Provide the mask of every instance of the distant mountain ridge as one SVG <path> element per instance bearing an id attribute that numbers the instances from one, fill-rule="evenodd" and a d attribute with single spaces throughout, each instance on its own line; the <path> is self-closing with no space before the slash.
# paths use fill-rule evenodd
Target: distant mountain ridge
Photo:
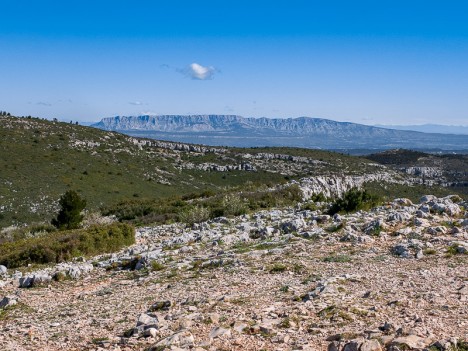
<path id="1" fill-rule="evenodd" d="M 438 133 L 449 134 L 464 135 L 468 135 L 468 126 L 443 125 L 435 124 L 424 124 L 420 125 L 374 125 L 377 127 L 390 129 L 405 130 L 415 131 L 427 133 Z"/>
<path id="2" fill-rule="evenodd" d="M 431 134 L 411 131 L 396 130 L 376 127 L 347 122 L 339 122 L 326 119 L 305 117 L 291 118 L 247 118 L 236 115 L 143 115 L 141 116 L 120 116 L 105 118 L 92 126 L 100 129 L 117 131 L 136 136 L 141 136 L 159 139 L 211 145 L 219 145 L 245 147 L 270 146 L 286 146 L 333 149 L 362 148 L 376 149 L 409 148 L 452 150 L 468 150 L 468 136 L 458 135 Z"/>
<path id="3" fill-rule="evenodd" d="M 369 135 L 389 134 L 388 129 L 369 126 L 347 122 L 339 122 L 327 119 L 303 117 L 293 118 L 247 118 L 236 115 L 162 115 L 155 116 L 146 115 L 140 116 L 120 116 L 104 118 L 98 123 L 93 125 L 95 127 L 108 130 L 141 130 L 163 132 L 188 132 L 192 133 L 207 132 L 227 132 L 234 133 L 249 130 L 253 132 L 262 134 L 279 133 L 306 135 L 313 133 L 326 135 L 349 134 L 354 132 L 365 133 Z"/>

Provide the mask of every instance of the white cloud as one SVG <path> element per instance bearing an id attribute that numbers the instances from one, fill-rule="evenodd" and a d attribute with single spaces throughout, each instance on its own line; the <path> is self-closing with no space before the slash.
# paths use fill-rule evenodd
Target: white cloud
<path id="1" fill-rule="evenodd" d="M 37 102 L 36 105 L 46 106 L 48 107 L 52 106 L 52 104 L 45 102 L 39 101 L 41 102 Z"/>
<path id="2" fill-rule="evenodd" d="M 158 113 L 150 110 L 146 110 L 144 111 L 143 111 L 139 114 L 144 115 L 158 115 Z"/>
<path id="3" fill-rule="evenodd" d="M 208 80 L 213 79 L 214 75 L 217 71 L 213 66 L 203 66 L 197 63 L 191 63 L 187 68 L 183 69 L 180 69 L 177 71 L 195 80 Z"/>
<path id="4" fill-rule="evenodd" d="M 145 104 L 139 101 L 131 101 L 133 102 L 129 102 L 129 104 L 137 106 L 139 106 Z"/>

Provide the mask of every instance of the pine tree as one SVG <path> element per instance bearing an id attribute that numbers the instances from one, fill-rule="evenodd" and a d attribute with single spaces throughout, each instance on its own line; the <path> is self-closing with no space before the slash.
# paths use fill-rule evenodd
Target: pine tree
<path id="1" fill-rule="evenodd" d="M 86 200 L 82 199 L 76 191 L 70 190 L 63 194 L 59 201 L 61 208 L 56 218 L 52 220 L 52 224 L 59 229 L 74 229 L 78 228 L 83 218 L 82 211 L 86 206 Z"/>

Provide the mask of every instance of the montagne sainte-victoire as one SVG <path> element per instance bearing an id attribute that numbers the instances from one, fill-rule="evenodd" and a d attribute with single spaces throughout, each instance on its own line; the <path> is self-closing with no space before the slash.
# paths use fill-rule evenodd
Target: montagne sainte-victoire
<path id="1" fill-rule="evenodd" d="M 382 150 L 396 148 L 408 148 L 425 150 L 461 151 L 468 150 L 468 135 L 453 135 L 388 129 L 347 122 L 339 122 L 327 119 L 303 117 L 295 118 L 247 118 L 235 115 L 142 115 L 140 116 L 120 116 L 105 118 L 92 126 L 106 130 L 119 131 L 133 136 L 210 145 L 217 145 L 242 147 L 283 146 L 347 150 L 355 149 Z"/>

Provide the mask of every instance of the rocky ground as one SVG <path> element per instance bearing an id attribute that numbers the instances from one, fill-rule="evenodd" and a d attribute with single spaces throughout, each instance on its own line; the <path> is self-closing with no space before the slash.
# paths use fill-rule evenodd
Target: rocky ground
<path id="1" fill-rule="evenodd" d="M 454 197 L 439 199 L 426 195 L 418 205 L 401 198 L 370 211 L 331 217 L 322 213 L 319 203 L 316 209 L 277 209 L 234 218 L 220 218 L 188 228 L 178 224 L 137 229 L 137 245 L 116 254 L 68 263 L 29 272 L 16 272 L 0 267 L 0 300 L 0 350 L 7 350 L 277 350 L 403 350 L 414 349 L 447 350 L 458 344 L 459 350 L 466 350 L 468 335 L 468 277 L 467 273 L 468 227 L 467 204 Z"/>

